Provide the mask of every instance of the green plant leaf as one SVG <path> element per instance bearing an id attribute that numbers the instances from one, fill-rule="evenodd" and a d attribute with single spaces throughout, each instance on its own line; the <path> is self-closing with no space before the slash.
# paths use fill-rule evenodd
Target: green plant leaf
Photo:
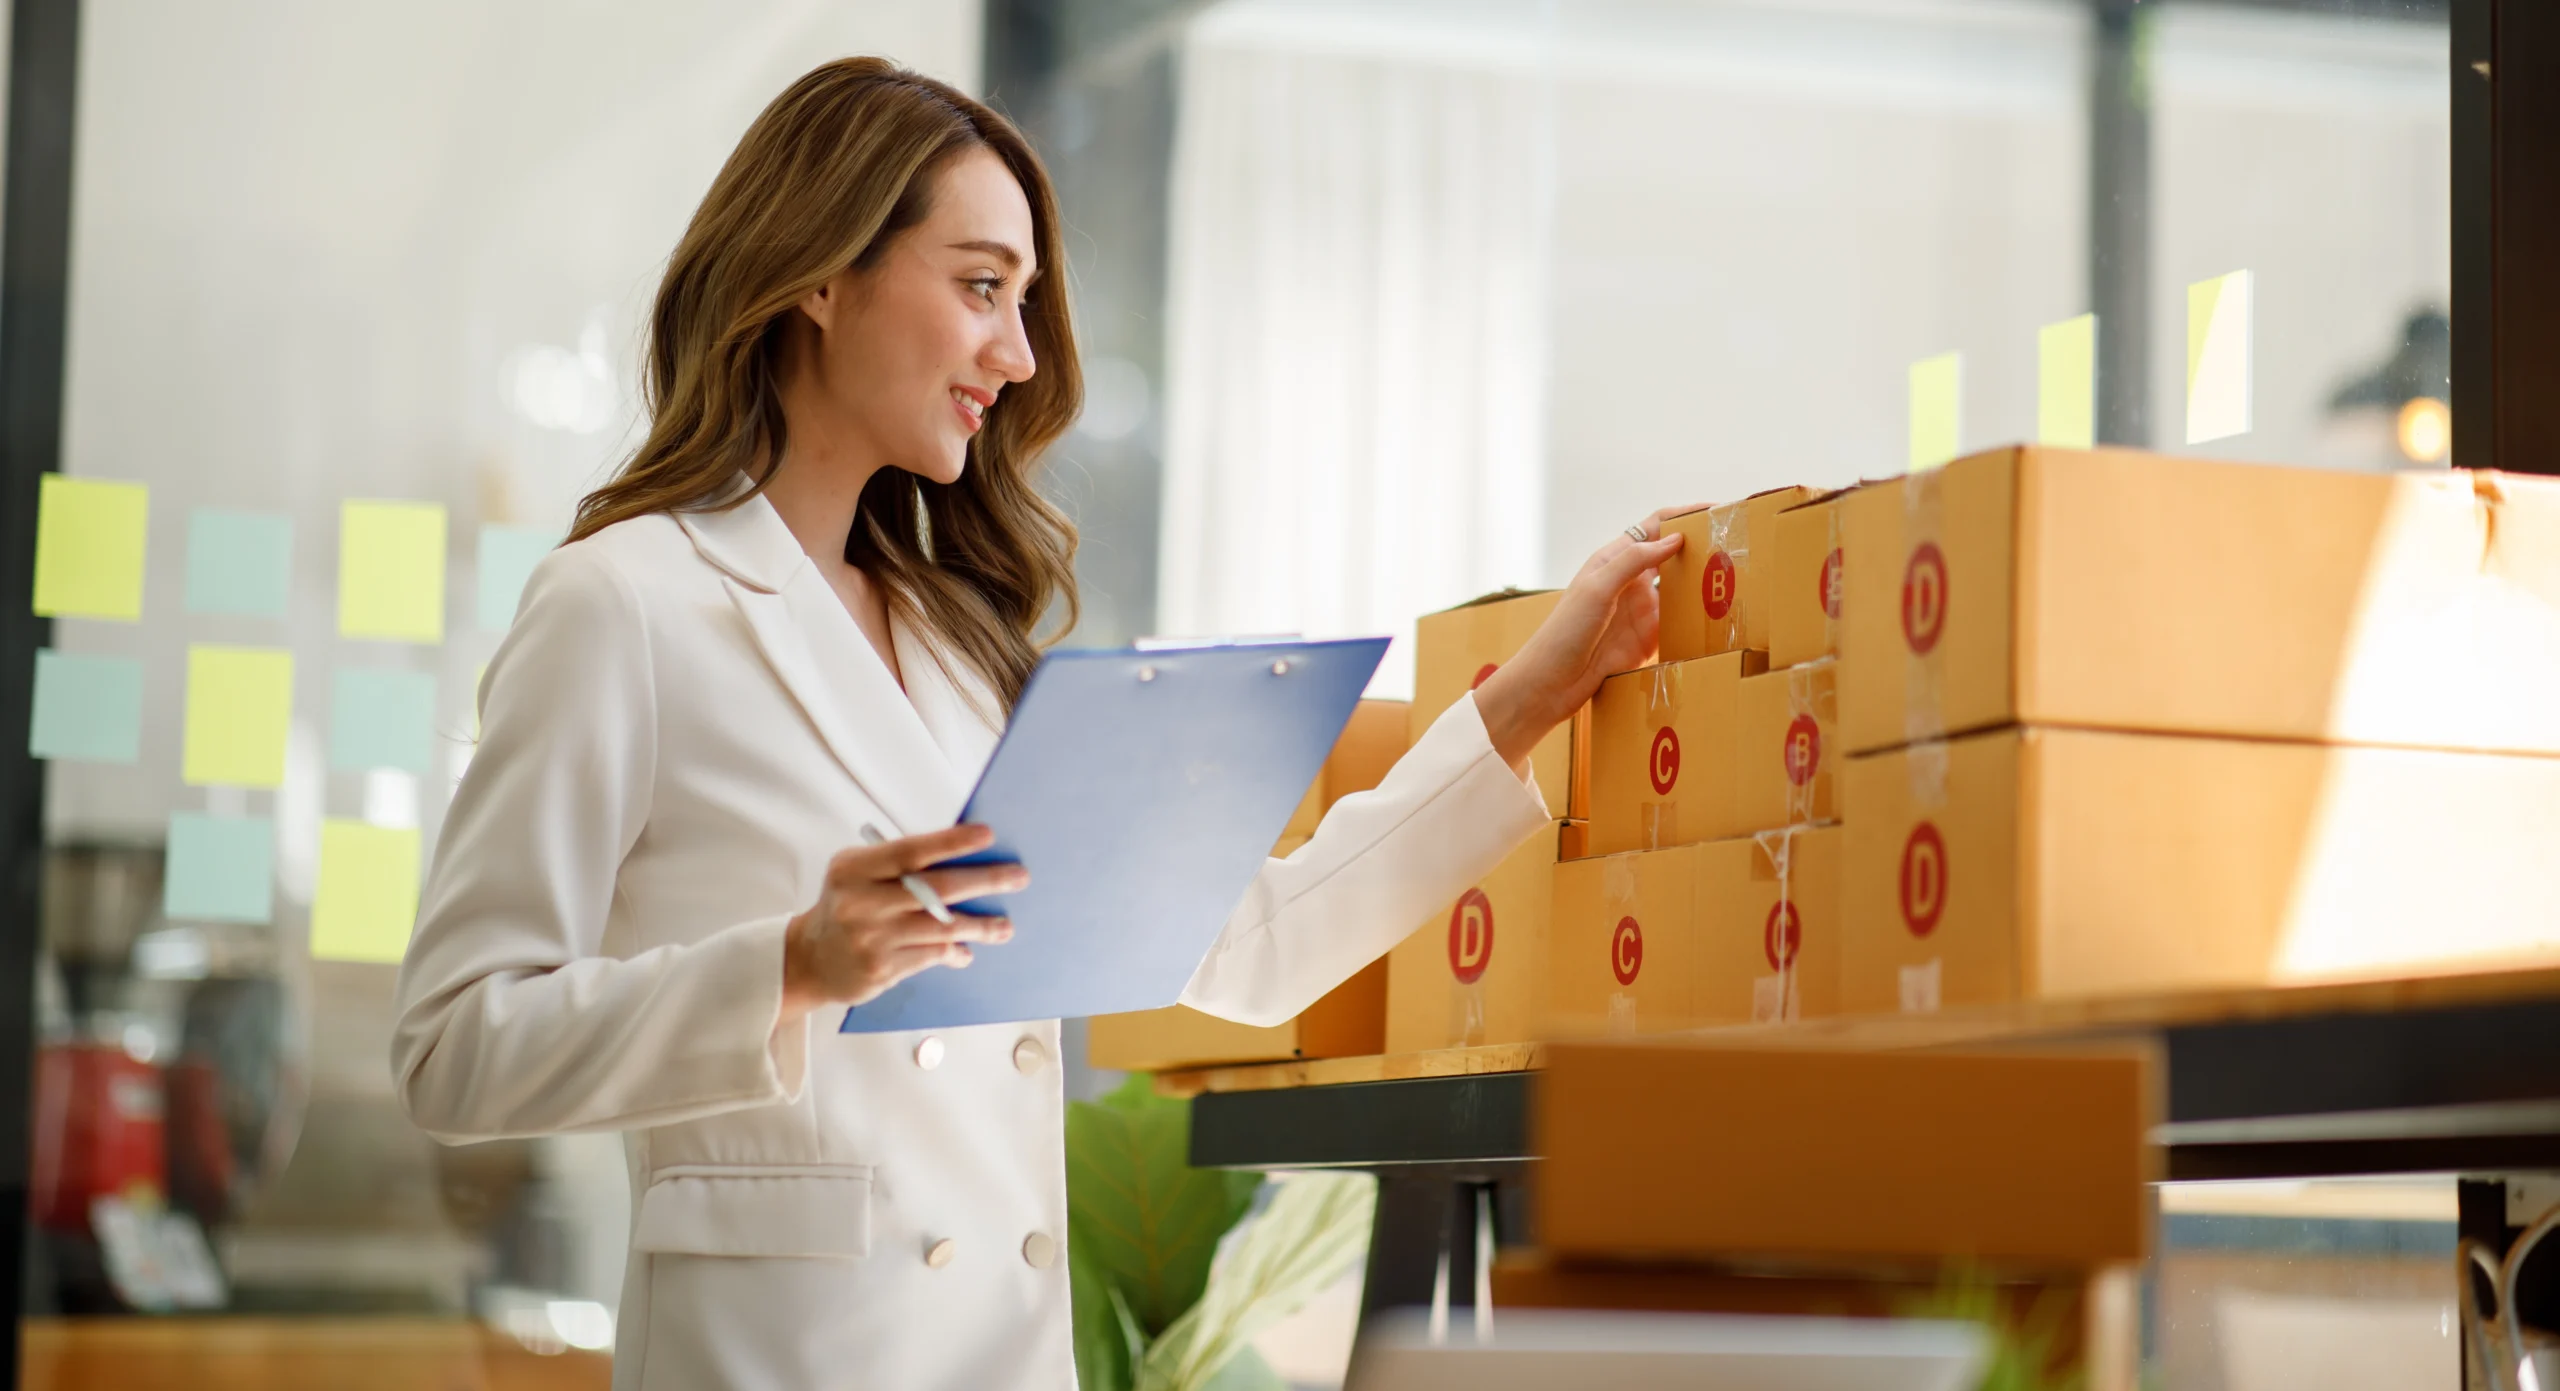
<path id="1" fill-rule="evenodd" d="M 1363 1174 L 1306 1173 L 1281 1178 L 1269 1203 L 1237 1235 L 1212 1272 L 1202 1299 L 1151 1344 L 1137 1371 L 1137 1391 L 1202 1391 L 1259 1332 L 1298 1310 L 1355 1265 L 1366 1251 L 1375 1204 L 1375 1180 Z"/>
<path id="2" fill-rule="evenodd" d="M 1069 1265 L 1073 1351 L 1080 1391 L 1132 1391 L 1136 1365 L 1143 1352 L 1143 1337 L 1132 1342 L 1133 1327 L 1124 1331 L 1120 1321 L 1125 1314 L 1125 1306 L 1092 1262 L 1076 1260 L 1071 1242 Z"/>
<path id="3" fill-rule="evenodd" d="M 1201 1391 L 1288 1391 L 1288 1384 L 1251 1345 L 1247 1345 L 1239 1350 L 1203 1387 Z"/>
<path id="4" fill-rule="evenodd" d="M 1135 1075 L 1100 1101 L 1070 1103 L 1065 1121 L 1071 1279 L 1083 1268 L 1082 1289 L 1116 1290 L 1147 1338 L 1158 1336 L 1201 1297 L 1219 1241 L 1248 1208 L 1263 1180 L 1256 1174 L 1194 1169 L 1187 1164 L 1189 1104 L 1155 1095 L 1148 1077 Z M 1077 1327 L 1097 1335 L 1112 1325 L 1097 1309 L 1092 1316 L 1079 1312 Z"/>

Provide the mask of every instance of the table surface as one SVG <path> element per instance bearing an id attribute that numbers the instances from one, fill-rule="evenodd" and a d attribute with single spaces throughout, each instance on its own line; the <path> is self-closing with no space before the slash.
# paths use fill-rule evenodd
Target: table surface
<path id="1" fill-rule="evenodd" d="M 1838 1048 L 2049 1047 L 2087 1041 L 2142 1041 L 2158 1048 L 2166 1080 L 2165 1116 L 2155 1132 L 2171 1179 L 2220 1179 L 2392 1173 L 2560 1170 L 2560 969 L 2333 985 L 2205 992 L 2131 999 L 2049 1002 L 1921 1016 L 1828 1020 L 1707 1030 L 1663 1037 L 1700 1046 Z M 1193 1163 L 1221 1168 L 1346 1167 L 1394 1171 L 1495 1172 L 1532 1159 L 1528 1111 L 1541 1045 L 1512 1044 L 1432 1053 L 1230 1067 L 1162 1075 L 1164 1089 L 1193 1096 Z"/>

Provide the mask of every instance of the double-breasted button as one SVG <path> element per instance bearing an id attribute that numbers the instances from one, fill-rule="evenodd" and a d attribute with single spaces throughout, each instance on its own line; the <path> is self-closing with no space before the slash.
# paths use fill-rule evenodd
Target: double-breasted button
<path id="1" fill-rule="evenodd" d="M 918 1042 L 914 1051 L 914 1061 L 919 1068 L 926 1070 L 936 1069 L 943 1061 L 946 1044 L 937 1036 L 927 1036 Z"/>
<path id="2" fill-rule="evenodd" d="M 1013 1061 L 1018 1071 L 1026 1076 L 1036 1074 L 1048 1063 L 1048 1051 L 1038 1038 L 1026 1037 L 1017 1042 L 1013 1054 Z"/>
<path id="3" fill-rule="evenodd" d="M 948 1237 L 932 1242 L 927 1249 L 924 1256 L 925 1262 L 930 1268 L 940 1269 L 949 1265 L 956 1258 L 956 1242 Z"/>
<path id="4" fill-rule="evenodd" d="M 1046 1232 L 1034 1231 L 1026 1237 L 1022 1246 L 1022 1256 L 1031 1267 L 1044 1269 L 1053 1264 L 1057 1254 L 1056 1240 Z"/>

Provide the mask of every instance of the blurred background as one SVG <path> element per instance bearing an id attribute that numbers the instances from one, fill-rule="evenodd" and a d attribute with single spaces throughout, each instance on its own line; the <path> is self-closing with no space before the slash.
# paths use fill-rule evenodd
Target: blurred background
<path id="1" fill-rule="evenodd" d="M 60 620 L 55 650 L 141 664 L 140 740 L 129 761 L 53 761 L 46 779 L 28 1312 L 465 1315 L 538 1353 L 609 1346 L 629 1203 L 619 1140 L 605 1135 L 444 1150 L 406 1124 L 386 1072 L 393 966 L 311 956 L 310 914 L 324 821 L 417 832 L 425 854 L 471 750 L 473 687 L 512 610 L 513 551 L 553 535 L 636 440 L 638 337 L 665 256 L 738 133 L 791 78 L 839 55 L 879 52 L 984 96 L 1026 127 L 1060 184 L 1089 389 L 1086 415 L 1051 460 L 1050 485 L 1082 526 L 1083 645 L 1161 632 L 1408 633 L 1414 616 L 1508 584 L 1556 584 L 1619 526 L 1655 507 L 1900 471 L 1910 363 L 1960 351 L 1966 449 L 2034 435 L 2038 327 L 2097 312 L 2099 438 L 2181 451 L 2186 286 L 2240 268 L 2255 274 L 2254 430 L 2203 453 L 2368 469 L 2439 466 L 2448 454 L 2449 20 L 2437 0 L 445 0 L 90 1 L 80 5 L 62 471 L 149 487 L 148 571 L 139 621 Z M 2451 1183 L 2177 1197 L 2154 1307 L 2155 1359 L 2176 1386 L 2250 1387 L 2263 1329 L 2389 1324 L 2451 1375 Z M 274 790 L 190 786 L 180 770 L 185 652 L 199 642 L 289 649 L 294 717 Z M 350 640 L 336 630 L 340 506 L 358 498 L 441 506 L 448 614 L 438 642 Z M 272 826 L 273 895 L 264 915 L 164 912 L 172 818 L 205 812 Z M 190 598 L 190 532 L 204 509 L 282 519 L 290 567 L 270 609 L 217 613 Z M 343 754 L 340 669 L 400 672 L 432 692 L 433 744 L 404 761 Z M 1337 1378 L 1347 1303 L 1274 1335 L 1272 1361 L 1307 1386 Z M 1401 642 L 1376 693 L 1408 693 Z"/>

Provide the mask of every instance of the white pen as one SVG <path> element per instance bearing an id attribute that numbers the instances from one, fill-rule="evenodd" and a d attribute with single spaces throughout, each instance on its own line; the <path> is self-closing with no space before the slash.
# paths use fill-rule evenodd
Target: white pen
<path id="1" fill-rule="evenodd" d="M 915 899 L 919 906 L 938 922 L 948 924 L 954 922 L 954 915 L 930 884 L 915 873 L 901 873 L 898 880 Z M 867 845 L 880 846 L 888 843 L 888 839 L 876 826 L 864 822 L 859 831 Z"/>

